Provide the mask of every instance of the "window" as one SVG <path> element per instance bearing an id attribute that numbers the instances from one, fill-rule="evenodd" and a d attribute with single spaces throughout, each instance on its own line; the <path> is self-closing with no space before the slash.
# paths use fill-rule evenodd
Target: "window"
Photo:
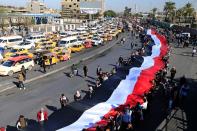
<path id="1" fill-rule="evenodd" d="M 0 39 L 0 43 L 4 43 L 5 41 L 2 39 Z"/>
<path id="2" fill-rule="evenodd" d="M 15 39 L 10 39 L 7 41 L 12 42 L 22 41 L 22 38 L 17 38 Z"/>
<path id="3" fill-rule="evenodd" d="M 18 52 L 17 51 L 16 49 L 13 49 L 9 52 L 14 53 Z"/>
<path id="4" fill-rule="evenodd" d="M 28 62 L 32 61 L 32 59 L 28 58 L 23 61 Z"/>
<path id="5" fill-rule="evenodd" d="M 75 40 L 70 40 L 70 43 L 73 43 L 77 41 L 77 39 L 73 39 Z"/>
<path id="6" fill-rule="evenodd" d="M 61 41 L 59 42 L 60 46 L 62 44 L 67 44 L 69 42 L 67 41 Z"/>
<path id="7" fill-rule="evenodd" d="M 9 60 L 5 62 L 4 61 L 3 66 L 10 67 L 14 64 L 14 61 L 11 61 Z"/>
<path id="8" fill-rule="evenodd" d="M 25 62 L 25 60 L 21 60 L 17 62 L 20 64 L 24 64 Z"/>

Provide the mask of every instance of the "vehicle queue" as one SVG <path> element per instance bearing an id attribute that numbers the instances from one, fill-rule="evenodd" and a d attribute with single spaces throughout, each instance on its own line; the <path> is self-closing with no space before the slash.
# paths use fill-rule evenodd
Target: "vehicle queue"
<path id="1" fill-rule="evenodd" d="M 84 26 L 72 31 L 41 34 L 36 33 L 31 35 L 24 38 L 20 36 L 6 36 L 0 38 L 0 48 L 4 50 L 0 52 L 1 57 L 0 58 L 0 76 L 11 76 L 15 73 L 21 70 L 22 67 L 25 67 L 26 70 L 32 70 L 35 65 L 40 63 L 39 60 L 41 57 L 44 61 L 44 64 L 48 66 L 49 65 L 56 64 L 59 62 L 66 61 L 71 59 L 71 53 L 79 52 L 88 48 L 96 47 L 100 45 L 105 44 L 118 36 L 118 34 L 123 31 L 123 27 L 119 26 L 120 21 L 116 20 L 110 20 L 100 24 L 94 27 L 90 27 Z"/>

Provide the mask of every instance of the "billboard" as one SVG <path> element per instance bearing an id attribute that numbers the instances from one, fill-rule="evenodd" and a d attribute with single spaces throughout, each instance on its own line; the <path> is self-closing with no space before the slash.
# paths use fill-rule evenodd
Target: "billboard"
<path id="1" fill-rule="evenodd" d="M 84 14 L 96 14 L 100 12 L 101 10 L 102 12 L 102 2 L 100 1 L 91 1 L 93 2 L 89 1 L 88 2 L 86 1 L 84 2 L 80 2 L 80 12 Z"/>

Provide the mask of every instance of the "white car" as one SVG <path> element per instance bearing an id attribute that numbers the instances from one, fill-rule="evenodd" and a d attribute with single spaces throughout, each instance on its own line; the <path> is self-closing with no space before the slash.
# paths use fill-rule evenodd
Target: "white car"
<path id="1" fill-rule="evenodd" d="M 30 36 L 25 40 L 33 43 L 35 43 L 39 41 L 44 38 L 45 38 L 45 36 L 41 34 L 37 35 L 32 35 Z"/>
<path id="2" fill-rule="evenodd" d="M 0 75 L 4 76 L 9 75 L 7 76 L 11 76 L 16 72 L 22 71 L 21 70 L 22 66 L 26 67 L 24 68 L 30 70 L 34 67 L 34 61 L 30 58 L 27 56 L 17 56 L 19 57 L 15 57 L 11 58 L 3 63 L 4 64 L 0 65 Z"/>
<path id="3" fill-rule="evenodd" d="M 27 50 L 31 49 L 34 49 L 35 47 L 35 43 L 28 41 L 24 41 L 26 42 L 22 42 L 17 45 L 13 46 L 14 49 L 29 49 Z"/>
<path id="4" fill-rule="evenodd" d="M 23 40 L 22 36 L 14 35 L 16 36 L 10 36 L 0 37 L 0 47 L 2 47 L 6 49 L 18 44 L 23 41 Z"/>
<path id="5" fill-rule="evenodd" d="M 103 40 L 97 37 L 93 37 L 92 40 L 92 44 L 95 46 L 101 45 L 103 41 L 101 41 Z"/>

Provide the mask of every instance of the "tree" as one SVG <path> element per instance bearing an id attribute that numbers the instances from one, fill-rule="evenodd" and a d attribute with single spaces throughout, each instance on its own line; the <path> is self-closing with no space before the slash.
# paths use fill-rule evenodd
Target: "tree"
<path id="1" fill-rule="evenodd" d="M 192 25 L 194 21 L 193 21 L 195 17 L 195 10 L 192 5 L 191 3 L 187 3 L 183 8 L 183 13 L 185 17 L 185 20 L 188 20 Z"/>
<path id="2" fill-rule="evenodd" d="M 116 17 L 118 15 L 112 10 L 107 10 L 109 11 L 105 11 L 104 14 L 105 17 Z"/>
<path id="3" fill-rule="evenodd" d="M 7 11 L 7 9 L 2 7 L 0 7 L 0 15 L 2 13 L 6 13 Z"/>
<path id="4" fill-rule="evenodd" d="M 173 22 L 175 15 L 175 8 L 176 10 L 175 3 L 170 1 L 169 2 L 165 2 L 164 8 L 165 16 L 166 14 L 165 19 L 166 21 Z"/>
<path id="5" fill-rule="evenodd" d="M 179 20 L 179 22 L 178 22 L 180 25 L 181 19 L 183 16 L 184 10 L 185 9 L 181 8 L 177 10 L 176 13 L 176 18 L 180 19 Z"/>
<path id="6" fill-rule="evenodd" d="M 151 13 L 149 13 L 149 17 L 152 17 L 150 18 L 155 19 L 156 18 L 157 8 L 153 8 L 151 11 Z"/>
<path id="7" fill-rule="evenodd" d="M 126 17 L 131 16 L 131 8 L 128 8 L 126 5 L 124 12 L 124 16 Z"/>

